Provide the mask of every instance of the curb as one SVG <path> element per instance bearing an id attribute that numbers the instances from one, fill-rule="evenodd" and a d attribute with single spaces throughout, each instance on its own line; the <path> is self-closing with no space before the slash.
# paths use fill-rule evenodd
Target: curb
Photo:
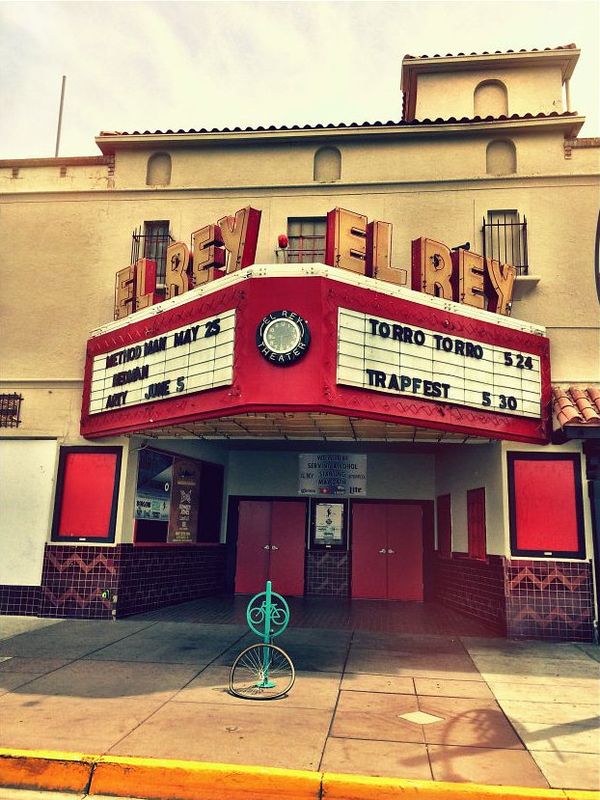
<path id="1" fill-rule="evenodd" d="M 104 756 L 48 751 L 0 749 L 0 787 L 51 791 L 76 792 L 98 795 L 132 796 L 149 800 L 221 800 L 321 800 L 600 800 L 600 791 L 585 791 L 495 786 L 466 783 L 456 783 L 394 779 L 273 768 L 171 760 Z"/>

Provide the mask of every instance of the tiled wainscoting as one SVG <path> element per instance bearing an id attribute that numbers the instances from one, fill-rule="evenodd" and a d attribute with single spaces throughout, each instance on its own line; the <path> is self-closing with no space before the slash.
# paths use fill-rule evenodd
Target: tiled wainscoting
<path id="1" fill-rule="evenodd" d="M 306 572 L 305 595 L 312 596 L 348 597 L 350 589 L 351 553 L 347 551 L 312 551 L 306 553 Z"/>
<path id="2" fill-rule="evenodd" d="M 506 629 L 503 558 L 498 556 L 490 556 L 484 561 L 462 557 L 442 558 L 438 556 L 432 562 L 434 570 L 433 595 L 434 600 L 478 619 L 499 632 L 504 633 Z"/>
<path id="3" fill-rule="evenodd" d="M 226 549 L 224 545 L 179 545 L 171 548 L 163 547 L 135 547 L 131 545 L 120 545 L 121 559 L 117 615 L 119 617 L 224 592 Z"/>
<path id="4" fill-rule="evenodd" d="M 0 613 L 4 614 L 29 616 L 34 615 L 38 615 L 40 604 L 40 600 L 41 588 L 36 586 L 1 585 L 0 588 Z"/>
<path id="5" fill-rule="evenodd" d="M 591 641 L 593 637 L 594 604 L 593 597 L 592 567 L 590 562 L 580 562 L 519 560 L 505 562 L 505 578 L 507 633 L 511 637 L 520 637 L 575 641 Z"/>
<path id="6" fill-rule="evenodd" d="M 0 613 L 52 617 L 75 617 L 93 619 L 108 619 L 112 617 L 113 603 L 119 617 L 222 592 L 224 588 L 225 547 L 220 545 L 206 545 L 163 547 L 135 547 L 131 545 L 119 545 L 111 547 L 48 545 L 45 552 L 41 587 L 4 586 L 0 588 Z"/>
<path id="7" fill-rule="evenodd" d="M 592 641 L 594 613 L 592 567 L 590 562 L 572 562 L 549 560 L 511 560 L 498 556 L 489 556 L 485 562 L 462 558 L 443 559 L 438 556 L 435 560 L 435 600 L 477 618 L 511 638 L 519 637 L 560 641 Z"/>

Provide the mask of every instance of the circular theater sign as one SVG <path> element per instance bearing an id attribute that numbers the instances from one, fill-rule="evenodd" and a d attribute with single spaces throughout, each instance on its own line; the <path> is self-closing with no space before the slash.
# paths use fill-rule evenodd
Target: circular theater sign
<path id="1" fill-rule="evenodd" d="M 263 318 L 257 329 L 256 336 L 257 347 L 264 358 L 276 365 L 287 366 L 299 360 L 308 350 L 310 343 L 310 333 L 307 322 L 295 312 L 287 310 L 280 310 L 272 312 Z"/>

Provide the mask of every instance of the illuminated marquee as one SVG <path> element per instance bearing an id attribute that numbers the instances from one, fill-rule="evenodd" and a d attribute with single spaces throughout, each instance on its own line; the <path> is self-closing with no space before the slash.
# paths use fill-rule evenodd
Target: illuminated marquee
<path id="1" fill-rule="evenodd" d="M 116 273 L 115 320 L 162 300 L 171 298 L 254 264 L 262 212 L 249 206 L 192 233 L 191 248 L 183 242 L 175 242 L 167 248 L 164 294 L 156 290 L 156 263 L 144 258 Z M 452 250 L 444 244 L 428 238 L 420 238 L 412 241 L 412 289 L 504 315 L 510 314 L 512 295 L 516 272 L 514 267 L 479 255 L 463 248 Z M 392 224 L 380 221 L 369 222 L 366 216 L 341 208 L 336 208 L 327 214 L 324 264 L 377 280 L 397 285 L 406 284 L 406 271 L 392 266 Z"/>
<path id="2" fill-rule="evenodd" d="M 232 383 L 235 322 L 235 310 L 230 310 L 216 317 L 201 320 L 192 324 L 95 357 L 93 363 L 90 387 L 89 413 L 94 414 L 211 389 Z"/>
<path id="3" fill-rule="evenodd" d="M 403 323 L 398 320 L 384 319 L 367 314 L 340 308 L 338 319 L 337 383 L 392 394 L 411 395 L 440 402 L 462 405 L 500 413 L 537 418 L 541 417 L 541 366 L 539 356 L 528 352 L 512 350 Z"/>

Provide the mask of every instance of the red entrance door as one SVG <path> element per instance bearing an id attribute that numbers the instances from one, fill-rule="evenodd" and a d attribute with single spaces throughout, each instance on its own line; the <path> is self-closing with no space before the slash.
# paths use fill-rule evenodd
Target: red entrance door
<path id="1" fill-rule="evenodd" d="M 238 528 L 235 591 L 239 593 L 252 594 L 264 590 L 266 580 L 272 580 L 274 591 L 287 596 L 298 596 L 304 594 L 304 560 L 306 517 L 306 505 L 304 501 L 240 501 L 238 508 Z"/>
<path id="2" fill-rule="evenodd" d="M 354 503 L 352 507 L 352 597 L 359 598 L 423 601 L 423 557 L 422 512 L 421 506 L 395 503 Z"/>

